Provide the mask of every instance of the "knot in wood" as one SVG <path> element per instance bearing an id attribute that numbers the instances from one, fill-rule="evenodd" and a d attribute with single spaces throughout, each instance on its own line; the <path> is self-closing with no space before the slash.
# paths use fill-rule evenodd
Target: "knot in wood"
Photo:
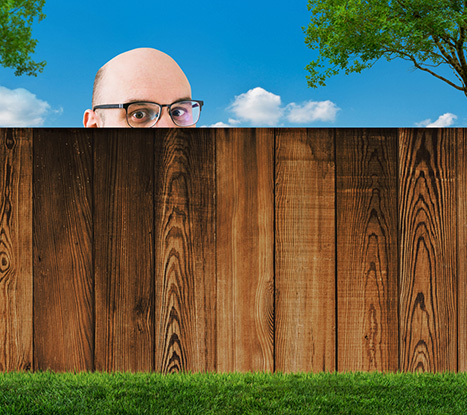
<path id="1" fill-rule="evenodd" d="M 7 272 L 10 267 L 10 260 L 8 255 L 4 252 L 0 252 L 0 273 L 3 274 Z"/>
<path id="2" fill-rule="evenodd" d="M 13 133 L 12 129 L 6 129 L 6 133 L 5 142 L 6 147 L 10 150 L 12 150 L 15 146 L 16 141 L 13 137 Z"/>

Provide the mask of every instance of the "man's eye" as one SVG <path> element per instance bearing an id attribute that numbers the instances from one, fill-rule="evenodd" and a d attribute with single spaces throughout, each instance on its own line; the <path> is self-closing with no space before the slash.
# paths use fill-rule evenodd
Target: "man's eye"
<path id="1" fill-rule="evenodd" d="M 130 115 L 130 117 L 136 121 L 145 121 L 151 118 L 151 114 L 148 111 L 144 110 L 136 110 L 138 111 L 133 111 Z"/>
<path id="2" fill-rule="evenodd" d="M 172 116 L 179 118 L 184 116 L 187 112 L 186 109 L 180 107 L 176 107 L 178 108 L 172 109 L 171 114 L 172 112 Z"/>
<path id="3" fill-rule="evenodd" d="M 146 114 L 144 112 L 140 111 L 135 113 L 134 112 L 134 117 L 139 119 L 144 118 Z"/>

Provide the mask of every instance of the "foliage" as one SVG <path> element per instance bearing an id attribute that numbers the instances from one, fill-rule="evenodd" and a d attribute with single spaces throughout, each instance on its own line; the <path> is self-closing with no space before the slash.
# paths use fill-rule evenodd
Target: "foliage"
<path id="1" fill-rule="evenodd" d="M 319 56 L 306 67 L 309 72 L 307 79 L 310 87 L 324 86 L 326 79 L 343 71 L 346 75 L 353 72 L 359 73 L 384 57 L 389 61 L 398 58 L 410 61 L 416 68 L 427 72 L 467 95 L 467 64 L 466 60 L 467 8 L 467 0 L 309 0 L 308 7 L 312 14 L 311 21 L 308 27 L 303 29 L 306 34 L 305 44 L 312 49 L 319 48 Z M 456 77 L 448 78 L 442 69 L 448 65 Z"/>
<path id="2" fill-rule="evenodd" d="M 19 76 L 24 74 L 28 75 L 37 76 L 37 72 L 42 72 L 46 62 L 36 62 L 32 60 L 31 55 L 34 51 L 38 40 L 32 39 L 32 24 L 35 17 L 40 21 L 46 16 L 41 12 L 46 0 L 0 0 L 0 66 L 15 68 L 15 75 Z"/>
<path id="3" fill-rule="evenodd" d="M 165 375 L 153 373 L 86 373 L 15 372 L 0 374 L 0 414 L 80 414 L 87 413 L 110 414 L 244 414 L 369 414 L 455 414 L 464 413 L 467 406 L 467 375 L 463 373 L 414 374 L 410 373 L 329 373 L 305 374 L 229 373 L 219 374 L 185 373 Z"/>

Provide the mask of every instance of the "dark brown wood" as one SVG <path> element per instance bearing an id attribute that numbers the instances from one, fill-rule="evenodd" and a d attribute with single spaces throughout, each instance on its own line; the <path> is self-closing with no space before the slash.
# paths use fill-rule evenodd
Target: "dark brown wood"
<path id="1" fill-rule="evenodd" d="M 185 371 L 281 371 L 285 372 L 346 370 L 467 371 L 467 138 L 466 129 L 165 129 L 143 130 L 117 129 L 0 129 L 0 370 L 117 370 L 170 372 Z"/>
<path id="2" fill-rule="evenodd" d="M 15 370 L 32 370 L 33 357 L 32 353 L 33 335 L 32 308 L 33 293 L 32 264 L 32 129 L 0 129 L 0 372 Z"/>
<path id="3" fill-rule="evenodd" d="M 155 208 L 156 320 L 155 367 L 157 371 L 164 373 L 187 371 L 211 372 L 216 370 L 216 276 L 215 251 L 215 130 L 173 129 L 165 129 L 155 132 Z"/>
<path id="4" fill-rule="evenodd" d="M 49 368 L 56 371 L 93 369 L 93 335 L 94 331 L 93 316 L 92 222 L 92 141 L 90 133 L 86 130 L 36 129 L 34 133 L 34 180 L 33 184 L 34 204 L 33 218 L 34 234 L 33 238 L 34 260 L 34 368 L 42 370 Z"/>
<path id="5" fill-rule="evenodd" d="M 95 364 L 96 370 L 115 371 L 154 371 L 154 276 L 153 253 L 153 168 L 154 132 L 147 130 L 127 130 L 110 129 L 95 131 L 94 172 L 95 310 Z"/>
<path id="6" fill-rule="evenodd" d="M 219 372 L 236 371 L 274 371 L 273 349 L 274 345 L 274 190 L 273 168 L 274 164 L 274 131 L 270 129 L 219 129 L 217 135 L 217 271 L 218 278 L 217 303 L 217 334 L 218 359 L 217 368 Z"/>
<path id="7" fill-rule="evenodd" d="M 458 208 L 457 213 L 458 249 L 457 253 L 458 263 L 458 337 L 458 371 L 467 372 L 467 131 L 460 128 L 456 130 L 458 143 L 457 144 L 457 176 L 458 180 L 457 197 Z"/>
<path id="8" fill-rule="evenodd" d="M 456 201 L 456 139 L 455 130 L 443 129 L 401 129 L 400 134 L 399 164 L 400 178 L 400 197 L 399 201 L 400 223 L 400 335 L 401 371 L 457 371 L 457 307 L 456 224 L 457 220 Z"/>
<path id="9" fill-rule="evenodd" d="M 336 131 L 337 262 L 338 371 L 358 370 L 363 371 L 378 370 L 383 371 L 398 370 L 397 281 L 397 130 L 359 129 L 341 129 Z"/>
<path id="10" fill-rule="evenodd" d="M 275 180 L 276 184 L 275 201 L 275 232 L 276 238 L 275 251 L 276 323 L 275 362 L 277 371 L 285 372 L 334 371 L 336 367 L 335 330 L 335 196 L 334 130 L 329 129 L 276 129 Z"/>

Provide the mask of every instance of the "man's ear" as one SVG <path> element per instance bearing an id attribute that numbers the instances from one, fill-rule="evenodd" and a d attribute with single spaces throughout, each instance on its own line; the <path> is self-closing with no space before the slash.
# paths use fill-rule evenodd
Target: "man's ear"
<path id="1" fill-rule="evenodd" d="M 95 128 L 99 127 L 99 121 L 96 113 L 90 109 L 87 109 L 84 114 L 83 119 L 83 123 L 84 127 L 89 128 Z"/>

